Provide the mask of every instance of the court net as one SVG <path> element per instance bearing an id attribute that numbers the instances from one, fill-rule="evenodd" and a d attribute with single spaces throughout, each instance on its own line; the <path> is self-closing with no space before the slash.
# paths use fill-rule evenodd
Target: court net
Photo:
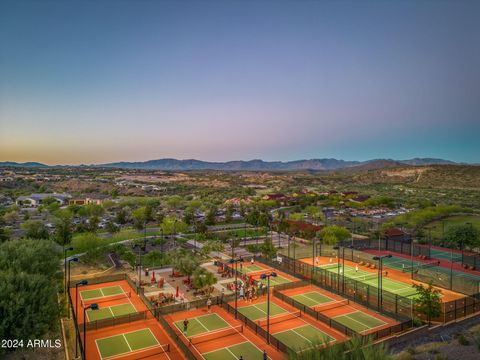
<path id="1" fill-rule="evenodd" d="M 81 306 L 85 308 L 86 307 L 92 304 L 96 304 L 120 299 L 129 298 L 131 297 L 131 293 L 130 291 L 128 292 L 123 292 L 123 293 L 110 296 L 108 296 L 96 298 L 81 300 Z"/>
<path id="2" fill-rule="evenodd" d="M 233 326 L 223 329 L 216 330 L 209 332 L 189 337 L 188 339 L 191 344 L 196 344 L 208 341 L 221 339 L 226 336 L 235 335 L 233 334 L 243 333 L 243 324 L 238 326 Z"/>
<path id="3" fill-rule="evenodd" d="M 255 277 L 259 276 L 263 274 L 269 274 L 275 271 L 273 268 L 271 269 L 264 269 L 255 271 L 251 271 L 247 273 L 247 276 L 251 277 L 249 276 Z"/>
<path id="4" fill-rule="evenodd" d="M 414 271 L 419 269 L 423 269 L 435 267 L 439 266 L 439 261 L 435 261 L 433 262 L 425 263 L 413 265 L 413 267 L 411 266 L 407 266 L 402 269 L 402 272 L 411 272 L 412 270 Z"/>
<path id="5" fill-rule="evenodd" d="M 349 300 L 347 299 L 343 299 L 343 300 L 332 302 L 327 303 L 325 304 L 321 304 L 313 307 L 314 310 L 318 312 L 324 311 L 344 306 L 349 305 Z"/>
<path id="6" fill-rule="evenodd" d="M 297 318 L 301 316 L 301 311 L 293 311 L 295 312 L 290 312 L 270 317 L 270 321 L 269 319 L 270 324 L 274 324 L 293 319 Z M 267 324 L 267 319 L 265 318 L 266 319 L 257 320 L 257 324 L 260 326 L 266 326 Z"/>
<path id="7" fill-rule="evenodd" d="M 373 280 L 378 278 L 378 274 L 376 273 L 372 274 L 371 274 L 356 276 L 351 276 L 345 275 L 348 277 L 356 281 L 364 282 L 366 281 Z"/>

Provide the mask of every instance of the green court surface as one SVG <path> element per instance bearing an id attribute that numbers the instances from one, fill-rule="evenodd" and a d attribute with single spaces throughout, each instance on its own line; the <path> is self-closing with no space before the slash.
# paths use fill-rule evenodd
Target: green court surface
<path id="1" fill-rule="evenodd" d="M 245 342 L 230 346 L 214 351 L 203 353 L 202 356 L 207 360 L 229 360 L 227 359 L 238 360 L 242 355 L 244 360 L 251 359 L 263 359 L 263 352 L 250 341 Z"/>
<path id="2" fill-rule="evenodd" d="M 310 324 L 306 324 L 306 325 L 284 331 L 279 332 L 272 334 L 274 337 L 283 343 L 293 351 L 299 351 L 304 350 L 320 345 L 324 343 L 328 343 L 334 341 L 335 339 Z"/>
<path id="3" fill-rule="evenodd" d="M 267 314 L 267 302 L 263 302 L 265 303 L 261 303 L 248 306 L 240 307 L 239 306 L 238 311 L 243 315 L 249 319 L 253 321 L 261 319 L 266 318 Z M 275 316 L 289 312 L 287 310 L 279 306 L 274 303 L 270 302 L 270 316 Z"/>
<path id="4" fill-rule="evenodd" d="M 292 280 L 290 280 L 281 276 L 276 275 L 278 276 L 274 277 L 270 277 L 270 285 L 273 286 L 274 286 L 286 283 L 292 282 Z M 268 280 L 266 279 L 262 279 L 264 280 L 259 280 L 265 285 L 267 285 Z"/>
<path id="5" fill-rule="evenodd" d="M 154 335 L 149 328 L 139 330 L 95 340 L 96 344 L 102 360 L 112 357 L 127 355 L 134 352 L 148 349 L 159 346 L 159 352 L 162 351 L 162 347 Z"/>
<path id="6" fill-rule="evenodd" d="M 289 296 L 298 302 L 308 307 L 312 307 L 334 301 L 334 299 L 328 297 L 318 292 L 314 291 L 310 292 L 291 296 Z"/>
<path id="7" fill-rule="evenodd" d="M 198 335 L 200 334 L 231 327 L 225 320 L 215 313 L 211 313 L 213 314 L 204 315 L 193 318 L 188 318 L 189 322 L 186 335 L 188 337 Z M 183 333 L 183 320 L 180 320 L 174 323 L 177 328 Z"/>
<path id="8" fill-rule="evenodd" d="M 267 272 L 269 269 L 255 265 L 245 265 L 242 267 L 241 268 L 238 264 L 237 267 L 237 271 L 238 269 L 241 273 L 249 275 L 248 274 L 248 273 L 253 272 L 258 272 L 263 271 Z"/>
<path id="9" fill-rule="evenodd" d="M 433 260 L 426 263 L 423 263 L 416 261 L 413 262 L 413 267 L 414 271 L 422 267 L 438 273 L 442 273 L 450 276 L 451 270 L 455 276 L 463 277 L 471 279 L 475 281 L 480 281 L 480 276 L 475 275 L 453 269 L 437 266 L 435 260 Z M 392 258 L 384 258 L 385 266 L 391 267 L 405 272 L 411 272 L 412 266 L 412 261 L 408 259 L 392 256 Z M 441 250 L 431 249 L 433 258 L 441 259 L 438 255 L 433 256 L 433 251 L 450 255 L 450 253 L 444 252 Z M 434 263 L 434 266 L 424 266 L 427 264 L 431 264 Z M 461 262 L 461 254 L 460 256 L 460 260 L 453 260 Z M 450 258 L 446 259 L 445 258 L 442 260 L 446 260 L 450 261 Z"/>
<path id="10" fill-rule="evenodd" d="M 405 297 L 410 297 L 414 298 L 417 293 L 415 289 L 409 284 L 394 280 L 389 279 L 388 277 L 382 276 L 382 286 L 383 290 Z M 344 266 L 345 272 L 345 277 L 353 279 L 364 283 L 372 286 L 376 288 L 378 287 L 378 274 L 361 270 L 356 271 L 355 268 L 347 265 Z M 319 266 L 319 268 L 323 268 L 330 272 L 337 273 L 338 268 L 336 264 L 335 265 Z M 340 273 L 342 270 L 342 266 L 340 266 Z"/>
<path id="11" fill-rule="evenodd" d="M 89 300 L 106 297 L 118 295 L 125 294 L 125 292 L 121 286 L 117 285 L 113 286 L 107 287 L 102 288 L 87 290 L 80 291 L 80 296 L 82 300 Z"/>
<path id="12" fill-rule="evenodd" d="M 385 322 L 379 319 L 365 313 L 361 311 L 356 311 L 351 313 L 343 315 L 338 316 L 333 318 L 334 320 L 351 329 L 359 333 L 365 331 L 366 331 L 382 326 L 386 324 Z"/>
<path id="13" fill-rule="evenodd" d="M 446 250 L 443 250 L 435 248 L 430 248 L 430 257 L 433 258 L 450 261 L 462 263 L 462 254 L 460 253 L 450 251 Z"/>
<path id="14" fill-rule="evenodd" d="M 105 319 L 127 315 L 132 313 L 136 313 L 136 308 L 130 303 L 115 305 L 107 307 L 101 307 L 97 310 L 92 310 L 90 309 L 86 311 L 88 322 Z"/>

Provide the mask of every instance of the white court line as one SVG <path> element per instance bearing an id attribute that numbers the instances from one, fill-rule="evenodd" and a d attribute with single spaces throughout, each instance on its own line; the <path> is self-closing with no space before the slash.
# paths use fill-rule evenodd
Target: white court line
<path id="1" fill-rule="evenodd" d="M 122 334 L 122 335 L 130 350 L 131 353 L 132 351 L 132 349 L 128 341 L 125 336 L 125 334 Z"/>

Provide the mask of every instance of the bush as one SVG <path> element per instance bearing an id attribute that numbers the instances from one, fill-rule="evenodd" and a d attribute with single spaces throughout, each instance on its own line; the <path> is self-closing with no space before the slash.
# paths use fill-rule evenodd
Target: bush
<path id="1" fill-rule="evenodd" d="M 465 346 L 471 345 L 470 344 L 470 343 L 468 339 L 466 338 L 464 334 L 460 334 L 457 338 L 459 344 Z"/>

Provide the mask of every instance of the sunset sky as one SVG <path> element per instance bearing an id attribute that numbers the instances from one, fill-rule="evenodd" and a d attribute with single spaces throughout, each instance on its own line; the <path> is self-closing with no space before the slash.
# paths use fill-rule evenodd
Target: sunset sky
<path id="1" fill-rule="evenodd" d="M 52 164 L 85 164 L 119 161 L 139 161 L 169 157 L 218 161 L 243 159 L 286 160 L 333 157 L 348 160 L 388 158 L 436 157 L 459 161 L 480 163 L 480 1 L 357 1 L 142 1 L 42 1 L 2 0 L 0 4 L 0 161 L 36 161 Z"/>

